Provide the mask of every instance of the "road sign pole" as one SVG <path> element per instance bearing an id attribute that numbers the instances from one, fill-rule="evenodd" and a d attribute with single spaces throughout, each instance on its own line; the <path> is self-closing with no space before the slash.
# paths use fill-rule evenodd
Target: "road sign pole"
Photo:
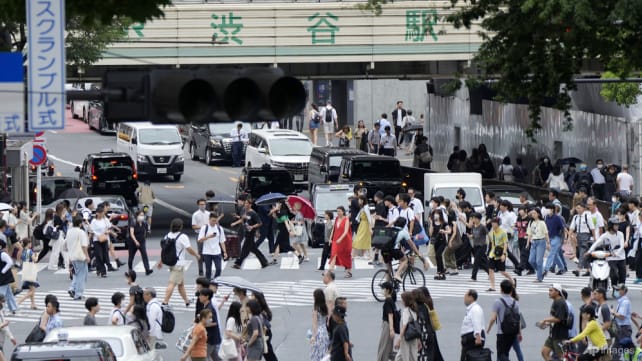
<path id="1" fill-rule="evenodd" d="M 36 167 L 37 176 L 36 174 L 36 189 L 37 187 L 36 196 L 36 206 L 37 214 L 43 214 L 41 213 L 42 203 L 42 181 L 41 168 L 41 164 Z"/>

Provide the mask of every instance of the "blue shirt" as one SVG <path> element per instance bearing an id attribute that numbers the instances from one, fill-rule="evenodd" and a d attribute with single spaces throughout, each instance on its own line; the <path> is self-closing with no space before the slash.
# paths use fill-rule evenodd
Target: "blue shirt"
<path id="1" fill-rule="evenodd" d="M 545 222 L 548 230 L 549 238 L 558 237 L 561 235 L 565 227 L 564 221 L 562 217 L 558 215 L 550 215 L 545 218 Z"/>
<path id="2" fill-rule="evenodd" d="M 615 317 L 616 324 L 619 326 L 623 326 L 626 325 L 631 326 L 631 305 L 630 301 L 626 295 L 619 297 L 618 300 L 618 305 L 616 311 L 617 315 L 623 315 L 625 319 L 622 319 Z"/>
<path id="3" fill-rule="evenodd" d="M 63 322 L 58 313 L 55 314 L 50 316 L 46 326 L 46 331 L 45 329 L 46 334 L 49 334 L 53 329 L 62 328 L 63 326 Z"/>
<path id="4" fill-rule="evenodd" d="M 571 329 L 569 331 L 569 338 L 575 337 L 578 333 L 578 317 L 572 304 L 570 301 L 566 300 L 566 303 L 569 311 L 572 316 L 573 314 L 573 325 Z"/>

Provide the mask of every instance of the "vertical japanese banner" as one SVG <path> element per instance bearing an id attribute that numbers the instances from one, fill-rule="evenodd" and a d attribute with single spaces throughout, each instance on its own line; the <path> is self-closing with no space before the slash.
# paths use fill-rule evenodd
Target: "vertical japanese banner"
<path id="1" fill-rule="evenodd" d="M 64 39 L 65 17 L 64 13 L 65 5 L 65 0 L 27 0 L 27 24 L 29 31 L 28 58 L 28 115 L 30 131 L 38 131 L 64 129 L 65 113 L 65 52 Z"/>
<path id="2" fill-rule="evenodd" d="M 22 61 L 22 54 L 17 52 L 10 53 L 0 52 L 0 83 L 0 132 L 10 134 L 16 134 L 25 132 L 24 117 L 24 87 Z"/>

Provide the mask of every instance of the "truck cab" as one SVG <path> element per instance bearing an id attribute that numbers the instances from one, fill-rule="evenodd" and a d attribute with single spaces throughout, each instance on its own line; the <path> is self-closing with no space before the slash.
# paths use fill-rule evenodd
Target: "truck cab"
<path id="1" fill-rule="evenodd" d="M 456 199 L 457 189 L 462 188 L 466 193 L 466 199 L 473 207 L 475 211 L 483 215 L 485 212 L 485 202 L 482 187 L 482 176 L 478 173 L 424 173 L 424 192 L 425 206 L 428 207 L 432 197 L 439 196 L 452 200 Z"/>

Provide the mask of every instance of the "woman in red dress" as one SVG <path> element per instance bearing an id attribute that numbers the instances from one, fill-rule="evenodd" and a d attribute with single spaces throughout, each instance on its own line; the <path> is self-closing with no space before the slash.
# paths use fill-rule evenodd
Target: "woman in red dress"
<path id="1" fill-rule="evenodd" d="M 337 209 L 337 217 L 335 221 L 331 239 L 332 240 L 330 264 L 330 270 L 334 271 L 335 264 L 337 265 L 345 267 L 346 273 L 345 278 L 351 278 L 352 259 L 351 255 L 352 251 L 352 233 L 349 220 L 346 216 L 346 212 L 344 206 L 339 206 Z"/>

